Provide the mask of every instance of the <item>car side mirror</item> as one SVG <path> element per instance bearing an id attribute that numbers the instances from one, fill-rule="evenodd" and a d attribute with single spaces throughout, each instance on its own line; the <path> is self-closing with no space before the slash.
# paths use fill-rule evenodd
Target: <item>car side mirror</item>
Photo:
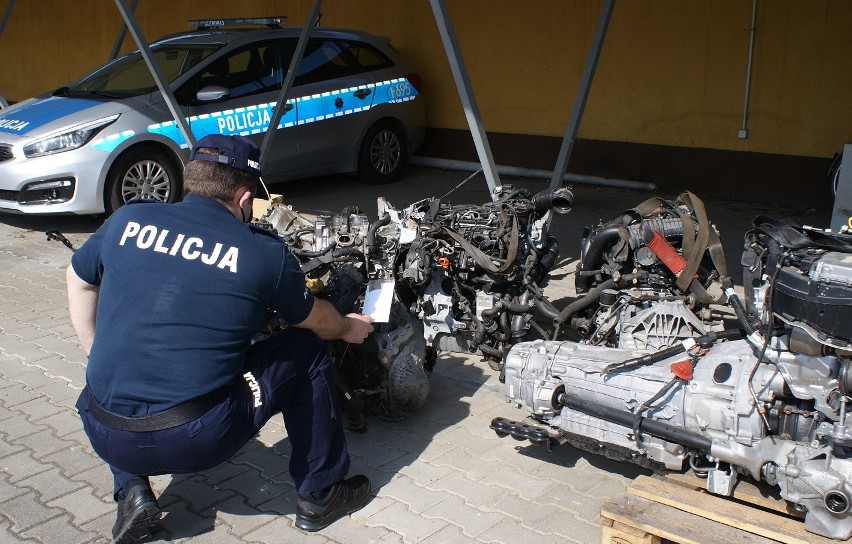
<path id="1" fill-rule="evenodd" d="M 206 86 L 197 92 L 196 97 L 198 101 L 205 102 L 210 102 L 222 100 L 228 98 L 230 95 L 230 91 L 226 88 L 221 86 L 211 85 L 210 86 Z"/>

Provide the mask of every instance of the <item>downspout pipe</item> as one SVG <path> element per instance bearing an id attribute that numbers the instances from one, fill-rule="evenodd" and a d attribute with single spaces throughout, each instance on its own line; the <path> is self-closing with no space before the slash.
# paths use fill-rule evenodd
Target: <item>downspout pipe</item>
<path id="1" fill-rule="evenodd" d="M 751 23 L 749 31 L 749 43 L 747 67 L 744 102 L 744 107 L 741 128 L 738 134 L 738 139 L 747 139 L 747 124 L 750 87 L 751 70 L 753 58 L 753 47 L 755 34 L 756 14 L 756 8 L 757 0 L 753 0 L 752 7 Z"/>
<path id="2" fill-rule="evenodd" d="M 649 182 L 641 182 L 568 173 L 563 176 L 563 180 L 568 183 L 607 187 L 630 189 L 650 192 L 657 190 L 657 185 Z M 409 161 L 410 165 L 435 168 L 474 172 L 481 170 L 481 165 L 475 162 L 420 156 L 411 156 Z M 552 176 L 552 171 L 510 166 L 496 165 L 498 175 L 543 179 L 549 180 Z"/>

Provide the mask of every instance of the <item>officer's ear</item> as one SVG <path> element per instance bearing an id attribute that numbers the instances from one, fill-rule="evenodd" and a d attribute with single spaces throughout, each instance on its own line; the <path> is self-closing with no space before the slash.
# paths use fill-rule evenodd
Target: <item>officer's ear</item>
<path id="1" fill-rule="evenodd" d="M 237 200 L 237 206 L 240 211 L 242 221 L 245 223 L 251 222 L 252 218 L 253 204 L 253 196 L 251 191 L 247 188 L 239 188 L 235 196 Z"/>
<path id="2" fill-rule="evenodd" d="M 250 189 L 242 187 L 237 190 L 237 204 L 240 208 L 244 208 L 247 204 L 250 205 L 253 199 L 253 195 Z"/>

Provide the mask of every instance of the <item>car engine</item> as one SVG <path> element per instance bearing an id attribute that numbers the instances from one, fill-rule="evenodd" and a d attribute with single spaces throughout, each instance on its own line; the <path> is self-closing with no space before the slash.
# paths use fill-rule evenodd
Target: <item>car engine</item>
<path id="1" fill-rule="evenodd" d="M 781 497 L 805 515 L 805 530 L 836 539 L 852 537 L 852 434 L 847 419 L 849 415 L 848 396 L 852 386 L 852 238 L 759 216 L 746 236 L 743 258 L 746 304 L 742 304 L 728 278 L 721 278 L 727 300 L 737 316 L 741 328 L 716 332 L 695 332 L 671 346 L 653 352 L 641 343 L 532 341 L 514 345 L 506 356 L 504 375 L 507 400 L 530 413 L 535 425 L 496 418 L 490 425 L 497 433 L 552 447 L 564 443 L 611 458 L 657 469 L 682 470 L 687 466 L 706 481 L 709 492 L 730 496 L 738 478 L 749 477 L 778 487 Z M 649 311 L 667 313 L 665 306 L 651 305 Z M 597 258 L 588 261 L 597 268 Z"/>
<path id="2" fill-rule="evenodd" d="M 541 300 L 539 283 L 546 277 L 558 255 L 555 240 L 547 231 L 549 212 L 568 213 L 573 199 L 569 189 L 546 190 L 532 197 L 527 190 L 503 186 L 494 196 L 494 201 L 481 205 L 453 205 L 436 198 L 424 199 L 399 211 L 383 198 L 378 199 L 378 220 L 372 222 L 358 208 L 348 208 L 336 215 L 319 215 L 310 219 L 280 202 L 271 203 L 255 224 L 276 231 L 300 261 L 309 287 L 316 296 L 330 301 L 342 314 L 362 310 L 365 288 L 382 284 L 392 285 L 394 294 L 388 323 L 375 323 L 375 331 L 362 346 L 331 342 L 338 370 L 338 383 L 351 430 L 366 430 L 365 415 L 375 413 L 387 419 L 400 419 L 426 402 L 430 386 L 429 374 L 439 351 L 479 352 L 492 361 L 502 361 L 506 347 L 523 340 L 530 330 L 540 330 L 540 338 L 546 334 L 531 318 L 537 294 Z"/>
<path id="3" fill-rule="evenodd" d="M 694 338 L 721 327 L 720 318 L 710 309 L 722 296 L 720 278 L 727 274 L 719 234 L 707 218 L 702 201 L 687 191 L 672 202 L 653 197 L 608 223 L 585 229 L 575 279 L 575 286 L 579 298 L 561 311 L 559 318 L 567 322 L 584 344 L 650 351 L 670 347 L 688 338 Z"/>

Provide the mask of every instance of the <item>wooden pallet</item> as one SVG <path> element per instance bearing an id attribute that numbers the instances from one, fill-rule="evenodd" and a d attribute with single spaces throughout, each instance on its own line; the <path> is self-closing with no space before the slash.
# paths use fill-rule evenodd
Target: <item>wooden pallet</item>
<path id="1" fill-rule="evenodd" d="M 628 486 L 627 492 L 607 500 L 601 507 L 601 544 L 661 544 L 667 542 L 682 544 L 734 543 L 741 544 L 839 544 L 839 541 L 819 536 L 805 531 L 801 515 L 788 507 L 786 502 L 773 495 L 773 491 L 744 481 L 738 482 L 733 497 L 723 497 L 705 492 L 705 481 L 689 475 L 640 476 Z"/>

